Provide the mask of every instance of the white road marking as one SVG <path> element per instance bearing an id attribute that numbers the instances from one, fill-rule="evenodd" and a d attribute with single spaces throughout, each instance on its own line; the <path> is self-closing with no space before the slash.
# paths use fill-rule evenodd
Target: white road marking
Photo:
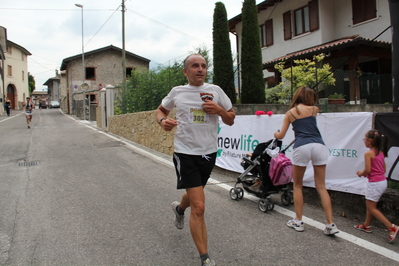
<path id="1" fill-rule="evenodd" d="M 340 232 L 334 236 L 338 237 L 383 256 L 399 262 L 399 253 L 393 251 L 360 238 L 340 230 Z M 121 142 L 133 150 L 137 153 L 159 162 L 169 167 L 174 168 L 173 162 L 160 157 L 153 154 L 133 145 L 128 142 L 113 136 L 108 133 L 87 125 L 84 125 L 113 139 Z M 310 218 L 303 216 L 303 222 L 320 230 L 324 230 L 325 224 L 319 222 Z M 274 210 L 289 217 L 295 217 L 295 212 L 289 210 L 279 206 L 275 205 Z M 217 180 L 212 178 L 207 181 L 228 191 L 234 186 L 228 185 Z M 244 194 L 244 198 L 256 202 L 260 199 L 248 193 Z"/>

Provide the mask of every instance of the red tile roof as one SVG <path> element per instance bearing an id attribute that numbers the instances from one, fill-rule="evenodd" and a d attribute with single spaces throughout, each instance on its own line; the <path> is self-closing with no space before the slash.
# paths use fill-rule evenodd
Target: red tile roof
<path id="1" fill-rule="evenodd" d="M 326 52 L 332 48 L 340 46 L 343 46 L 348 44 L 352 46 L 356 42 L 361 42 L 361 44 L 369 44 L 373 39 L 364 38 L 358 35 L 354 35 L 352 36 L 344 37 L 339 39 L 316 46 L 308 48 L 288 54 L 264 63 L 264 65 L 269 65 L 272 63 L 276 63 L 290 58 L 294 58 L 311 54 L 315 54 L 319 52 Z M 384 46 L 391 45 L 391 43 L 383 41 L 375 40 L 373 42 L 373 46 L 378 46 L 382 45 Z"/>

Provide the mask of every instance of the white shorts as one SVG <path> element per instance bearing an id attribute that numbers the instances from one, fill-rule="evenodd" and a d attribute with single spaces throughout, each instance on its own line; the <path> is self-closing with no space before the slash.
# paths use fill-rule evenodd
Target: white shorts
<path id="1" fill-rule="evenodd" d="M 26 112 L 25 114 L 30 116 L 34 114 L 31 112 L 30 113 Z"/>
<path id="2" fill-rule="evenodd" d="M 293 151 L 293 165 L 301 166 L 305 167 L 308 165 L 309 161 L 312 161 L 312 165 L 326 165 L 328 160 L 328 150 L 326 146 L 322 144 L 318 143 L 309 143 L 296 148 Z"/>
<path id="3" fill-rule="evenodd" d="M 375 202 L 379 202 L 379 200 L 383 193 L 386 191 L 387 187 L 387 180 L 382 180 L 384 181 L 374 182 L 368 182 L 368 183 L 365 195 L 366 200 L 369 200 Z"/>

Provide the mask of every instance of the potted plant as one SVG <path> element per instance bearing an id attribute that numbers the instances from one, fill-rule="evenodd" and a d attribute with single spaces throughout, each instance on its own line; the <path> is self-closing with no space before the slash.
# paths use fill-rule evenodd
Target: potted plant
<path id="1" fill-rule="evenodd" d="M 328 98 L 328 103 L 331 104 L 343 104 L 345 103 L 345 99 L 343 94 L 334 93 L 334 94 L 329 95 Z"/>

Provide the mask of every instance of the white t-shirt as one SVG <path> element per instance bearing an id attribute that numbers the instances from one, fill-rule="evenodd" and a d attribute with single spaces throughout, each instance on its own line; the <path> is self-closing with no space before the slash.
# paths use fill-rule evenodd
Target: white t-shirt
<path id="1" fill-rule="evenodd" d="M 232 104 L 230 100 L 223 90 L 218 86 L 211 84 L 205 83 L 200 86 L 195 86 L 187 85 L 174 87 L 162 101 L 162 106 L 169 111 L 176 107 L 176 119 L 178 124 L 174 139 L 174 152 L 192 155 L 203 155 L 213 153 L 217 151 L 217 134 L 219 118 L 217 114 L 206 114 L 202 106 L 203 102 L 202 97 L 212 97 L 215 102 L 227 111 L 232 108 Z"/>

